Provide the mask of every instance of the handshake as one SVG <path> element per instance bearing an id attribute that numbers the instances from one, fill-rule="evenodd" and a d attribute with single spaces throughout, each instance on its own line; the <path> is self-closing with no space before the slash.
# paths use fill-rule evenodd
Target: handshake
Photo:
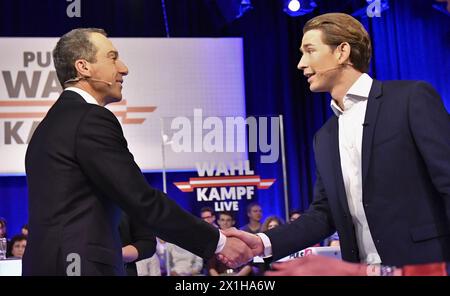
<path id="1" fill-rule="evenodd" d="M 217 259 L 231 268 L 236 268 L 247 263 L 251 260 L 256 256 L 262 256 L 264 252 L 264 246 L 261 238 L 257 235 L 239 230 L 233 227 L 225 230 L 220 230 L 227 238 L 225 245 L 221 252 L 217 254 Z"/>

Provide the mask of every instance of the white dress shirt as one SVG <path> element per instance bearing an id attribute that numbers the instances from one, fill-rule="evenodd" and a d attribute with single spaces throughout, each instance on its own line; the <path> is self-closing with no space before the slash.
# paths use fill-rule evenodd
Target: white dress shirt
<path id="1" fill-rule="evenodd" d="M 68 87 L 63 90 L 67 90 L 75 92 L 81 96 L 83 97 L 83 98 L 87 103 L 99 105 L 97 101 L 92 95 L 85 91 L 79 88 L 75 87 Z M 215 252 L 216 254 L 222 251 L 225 245 L 226 241 L 226 236 L 219 231 L 219 239 L 217 247 Z"/>
<path id="2" fill-rule="evenodd" d="M 82 96 L 84 100 L 88 103 L 92 104 L 99 105 L 99 104 L 95 98 L 92 95 L 85 91 L 77 87 L 68 87 L 63 90 L 67 91 L 66 90 L 72 91 L 77 93 L 81 96 Z"/>
<path id="3" fill-rule="evenodd" d="M 377 264 L 381 263 L 381 259 L 378 253 L 371 235 L 363 205 L 362 196 L 362 173 L 361 152 L 362 144 L 363 126 L 367 105 L 368 98 L 373 81 L 371 77 L 366 74 L 362 74 L 357 81 L 353 84 L 344 97 L 343 101 L 345 110 L 341 109 L 333 99 L 331 102 L 331 108 L 338 117 L 339 129 L 339 147 L 342 173 L 349 209 L 355 229 L 360 258 L 361 262 L 369 264 Z M 264 233 L 257 234 L 261 237 L 264 247 L 264 256 L 270 256 L 272 253 L 272 248 L 270 240 Z"/>
<path id="4" fill-rule="evenodd" d="M 361 262 L 369 264 L 374 264 L 381 263 L 380 257 L 376 249 L 368 224 L 363 205 L 362 194 L 362 164 L 361 159 L 363 128 L 368 98 L 373 81 L 369 75 L 363 74 L 359 78 L 352 86 L 343 98 L 344 110 L 341 109 L 333 99 L 331 102 L 331 108 L 338 117 L 339 127 L 339 146 L 341 166 L 346 195 L 350 213 L 354 224 Z"/>

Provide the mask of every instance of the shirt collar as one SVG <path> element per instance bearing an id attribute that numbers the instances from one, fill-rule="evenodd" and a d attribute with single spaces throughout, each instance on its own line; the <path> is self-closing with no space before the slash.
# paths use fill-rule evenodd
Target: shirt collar
<path id="1" fill-rule="evenodd" d="M 373 80 L 367 73 L 363 73 L 355 82 L 350 88 L 347 92 L 344 97 L 344 104 L 345 110 L 349 110 L 356 102 L 367 100 L 372 86 Z M 339 117 L 344 111 L 338 105 L 335 100 L 331 100 L 330 105 L 335 115 Z"/>
<path id="2" fill-rule="evenodd" d="M 92 95 L 85 91 L 77 87 L 68 87 L 63 90 L 67 90 L 72 91 L 77 93 L 81 96 L 82 96 L 84 100 L 88 103 L 92 104 L 99 105 L 99 104 L 95 98 Z"/>

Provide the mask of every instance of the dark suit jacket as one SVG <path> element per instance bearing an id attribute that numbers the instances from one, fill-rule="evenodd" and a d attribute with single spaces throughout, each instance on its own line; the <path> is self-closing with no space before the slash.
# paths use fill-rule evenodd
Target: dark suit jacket
<path id="1" fill-rule="evenodd" d="M 362 144 L 362 169 L 363 203 L 370 230 L 377 250 L 384 264 L 391 265 L 415 264 L 450 260 L 450 125 L 449 116 L 445 109 L 439 96 L 429 84 L 417 81 L 392 81 L 382 82 L 374 80 L 368 100 Z M 338 117 L 332 116 L 317 133 L 314 140 L 317 176 L 313 201 L 308 211 L 293 223 L 285 227 L 279 227 L 267 233 L 273 244 L 273 254 L 275 259 L 315 244 L 333 233 L 337 229 L 340 239 L 342 256 L 346 261 L 359 262 L 359 256 L 354 227 L 347 203 L 341 168 L 338 141 Z"/>
<path id="2" fill-rule="evenodd" d="M 123 212 L 121 216 L 121 220 L 119 226 L 119 231 L 123 248 L 128 245 L 134 246 L 138 252 L 138 257 L 134 262 L 125 263 L 125 271 L 128 276 L 137 276 L 136 262 L 151 257 L 155 254 L 157 245 L 156 238 L 153 234 L 148 227 L 140 223 L 134 219 L 131 219 L 127 214 Z"/>
<path id="3" fill-rule="evenodd" d="M 81 275 L 124 275 L 121 250 L 121 244 L 118 230 L 120 214 L 119 207 L 136 220 L 150 228 L 158 237 L 181 246 L 193 253 L 206 259 L 213 255 L 219 238 L 218 230 L 186 212 L 163 193 L 150 187 L 147 183 L 128 148 L 120 125 L 116 117 L 108 109 L 88 103 L 77 93 L 65 90 L 35 131 L 26 153 L 26 168 L 29 196 L 29 220 L 30 234 L 23 262 L 23 275 L 66 275 L 66 269 L 73 270 L 75 261 L 70 253 L 78 254 L 81 261 Z"/>

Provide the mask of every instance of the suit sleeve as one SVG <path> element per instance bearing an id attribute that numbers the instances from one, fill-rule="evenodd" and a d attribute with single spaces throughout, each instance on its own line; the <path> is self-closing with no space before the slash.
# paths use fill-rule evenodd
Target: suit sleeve
<path id="1" fill-rule="evenodd" d="M 154 255 L 156 251 L 156 238 L 152 232 L 151 232 L 149 227 L 147 227 L 141 223 L 140 223 L 135 219 L 130 219 L 130 230 L 132 241 L 131 245 L 133 245 L 138 251 L 138 257 L 136 261 L 142 260 L 150 257 Z"/>
<path id="2" fill-rule="evenodd" d="M 219 238 L 218 230 L 201 220 L 188 213 L 162 192 L 151 187 L 147 183 L 128 148 L 120 125 L 117 119 L 110 111 L 103 107 L 93 106 L 85 115 L 78 126 L 77 139 L 75 145 L 76 157 L 81 168 L 88 180 L 98 192 L 97 194 L 114 201 L 132 218 L 150 228 L 155 235 L 165 240 L 181 246 L 199 256 L 205 258 L 210 258 L 214 254 Z"/>
<path id="3" fill-rule="evenodd" d="M 444 200 L 446 206 L 447 216 L 450 220 L 450 116 L 447 112 L 439 95 L 432 86 L 424 82 L 417 82 L 411 90 L 411 95 L 408 102 L 409 120 L 412 134 L 419 151 L 423 158 L 431 180 L 437 191 Z"/>
<path id="4" fill-rule="evenodd" d="M 272 260 L 277 260 L 318 243 L 335 232 L 335 226 L 331 214 L 326 193 L 321 178 L 320 173 L 316 170 L 316 182 L 314 188 L 314 198 L 307 212 L 302 215 L 296 220 L 290 224 L 286 224 L 275 228 L 266 232 L 272 244 Z"/>

